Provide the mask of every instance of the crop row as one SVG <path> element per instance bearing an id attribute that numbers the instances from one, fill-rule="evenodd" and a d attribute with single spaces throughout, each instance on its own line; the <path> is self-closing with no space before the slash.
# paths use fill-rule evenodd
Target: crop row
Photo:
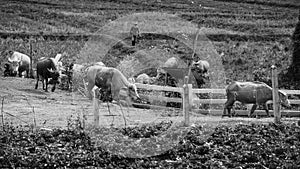
<path id="1" fill-rule="evenodd" d="M 193 18 L 208 18 L 212 17 L 217 18 L 232 18 L 243 19 L 246 21 L 254 21 L 257 19 L 265 20 L 269 20 L 273 22 L 276 21 L 278 22 L 282 20 L 283 21 L 287 21 L 296 19 L 294 13 L 278 13 L 274 12 L 267 14 L 263 12 L 255 13 L 250 11 L 246 11 L 239 13 L 235 11 L 223 12 L 201 11 L 203 12 L 186 12 L 182 13 L 182 17 L 187 17 L 191 18 L 188 20 L 191 20 Z"/>
<path id="2" fill-rule="evenodd" d="M 299 1 L 295 0 L 280 1 L 274 0 L 267 0 L 269 1 L 261 0 L 218 0 L 216 1 L 229 2 L 233 2 L 242 3 L 251 4 L 264 5 L 274 7 L 280 7 L 295 8 L 299 8 L 300 6 L 300 5 Z"/>
<path id="3" fill-rule="evenodd" d="M 43 40 L 50 41 L 65 41 L 69 40 L 78 41 L 87 41 L 100 35 L 95 34 L 81 34 L 67 33 L 69 34 L 61 33 L 42 33 L 44 32 L 36 33 L 24 33 L 4 32 L 0 32 L 0 36 L 3 40 L 6 39 L 21 39 L 25 40 L 32 39 L 36 39 L 43 38 Z M 262 35 L 254 34 L 246 34 L 242 35 L 238 34 L 229 34 L 219 33 L 216 33 L 212 34 L 205 34 L 209 39 L 209 40 L 217 42 L 230 40 L 233 41 L 252 41 L 256 42 L 275 41 L 279 41 L 282 39 L 291 38 L 291 34 L 266 34 Z M 141 33 L 141 39 L 146 40 L 156 39 L 159 40 L 173 40 L 174 38 L 164 35 L 160 34 L 148 33 Z M 125 37 L 127 36 L 122 36 Z"/>
<path id="4" fill-rule="evenodd" d="M 265 27 L 260 33 L 279 33 L 274 30 L 266 30 L 269 28 L 290 28 L 294 26 L 297 15 L 295 10 L 288 10 L 268 8 L 263 10 L 258 6 L 252 6 L 235 3 L 222 3 L 214 1 L 205 1 L 201 2 L 204 6 L 213 7 L 208 9 L 199 7 L 199 1 L 194 4 L 190 2 L 176 1 L 157 3 L 150 1 L 123 1 L 115 2 L 108 1 L 101 3 L 92 2 L 88 3 L 67 3 L 63 1 L 59 2 L 52 2 L 44 1 L 43 3 L 35 1 L 22 1 L 20 4 L 11 2 L 0 7 L 2 16 L 0 20 L 1 25 L 0 29 L 6 31 L 34 31 L 38 32 L 42 31 L 47 32 L 75 32 L 88 33 L 97 31 L 109 20 L 114 20 L 125 14 L 131 13 L 130 10 L 145 12 L 159 10 L 163 12 L 175 12 L 179 11 L 184 19 L 191 20 L 197 23 L 204 21 L 205 26 L 214 27 L 242 32 L 244 31 L 252 33 Z M 262 17 L 262 22 L 257 24 L 257 17 Z M 263 22 L 266 18 L 270 22 Z M 235 6 L 235 10 L 231 9 Z M 285 32 L 285 30 L 281 31 L 278 32 Z M 236 20 L 238 18 L 241 20 Z"/>

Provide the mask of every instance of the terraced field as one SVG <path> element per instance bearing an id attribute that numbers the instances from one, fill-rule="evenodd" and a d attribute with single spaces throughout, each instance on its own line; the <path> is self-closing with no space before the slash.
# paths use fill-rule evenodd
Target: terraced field
<path id="1" fill-rule="evenodd" d="M 270 1 L 266 2 L 258 0 L 253 0 L 241 1 L 237 0 L 227 1 L 217 1 L 211 0 L 197 1 L 167 0 L 160 3 L 155 0 L 146 1 L 134 0 L 108 1 L 91 1 L 85 2 L 77 0 L 73 1 L 41 1 L 2 1 L 0 6 L 1 16 L 0 21 L 1 49 L 2 55 L 5 50 L 10 49 L 18 50 L 25 53 L 30 54 L 29 44 L 26 39 L 31 35 L 35 40 L 32 42 L 33 50 L 32 54 L 35 59 L 42 56 L 52 56 L 59 52 L 63 52 L 67 53 L 67 59 L 80 57 L 80 50 L 84 48 L 84 44 L 96 34 L 112 22 L 135 13 L 156 12 L 175 15 L 192 24 L 206 29 L 205 35 L 211 40 L 216 50 L 222 59 L 226 74 L 226 76 L 229 80 L 252 80 L 254 73 L 261 74 L 261 80 L 267 82 L 270 75 L 269 67 L 273 64 L 277 65 L 281 73 L 285 73 L 291 61 L 292 44 L 290 39 L 297 21 L 299 2 L 291 0 L 289 1 Z M 191 58 L 192 47 L 179 45 L 183 50 L 176 50 L 169 42 L 164 40 L 164 36 L 149 36 L 146 33 L 142 38 L 135 51 L 128 51 L 124 45 L 116 44 L 108 53 L 104 60 L 108 65 L 117 66 L 126 55 L 155 46 L 159 50 L 170 50 L 166 55 L 177 55 L 185 59 Z M 286 88 L 292 87 L 297 87 L 297 85 L 287 84 L 282 82 L 278 84 Z M 143 29 L 148 29 L 151 24 L 145 25 L 141 31 L 144 34 Z M 131 39 L 127 37 L 123 40 L 126 44 Z M 164 29 L 162 21 L 159 26 Z M 191 35 L 190 40 L 194 40 Z"/>

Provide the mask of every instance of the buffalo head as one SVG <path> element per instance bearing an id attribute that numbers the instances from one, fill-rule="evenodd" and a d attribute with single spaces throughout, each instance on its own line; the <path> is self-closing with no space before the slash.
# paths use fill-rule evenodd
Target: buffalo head
<path id="1" fill-rule="evenodd" d="M 128 89 L 128 93 L 129 97 L 133 99 L 133 100 L 137 100 L 141 98 L 140 97 L 137 91 L 137 88 L 135 84 L 130 84 L 132 85 L 129 85 Z"/>
<path id="2" fill-rule="evenodd" d="M 60 83 L 59 80 L 60 74 L 57 70 L 47 69 L 49 73 L 51 78 L 51 82 L 49 83 L 53 84 L 53 88 L 51 90 L 53 93 L 55 89 L 55 85 Z"/>
<path id="3" fill-rule="evenodd" d="M 12 64 L 10 63 L 5 63 L 4 68 L 4 74 L 5 78 L 7 76 L 16 76 L 17 74 L 17 72 L 15 71 L 13 71 Z"/>
<path id="4" fill-rule="evenodd" d="M 279 97 L 280 101 L 281 104 L 286 107 L 290 107 L 290 105 L 291 107 L 290 102 L 286 93 L 282 91 L 277 92 L 279 93 Z"/>
<path id="5" fill-rule="evenodd" d="M 10 66 L 11 68 L 11 70 L 13 74 L 17 74 L 19 67 L 20 63 L 19 65 L 20 62 L 16 61 L 12 61 Z"/>

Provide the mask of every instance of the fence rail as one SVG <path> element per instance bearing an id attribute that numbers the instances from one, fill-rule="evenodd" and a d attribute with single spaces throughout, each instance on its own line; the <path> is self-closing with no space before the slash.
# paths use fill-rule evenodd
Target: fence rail
<path id="1" fill-rule="evenodd" d="M 182 88 L 176 87 L 169 87 L 165 86 L 151 85 L 136 83 L 137 88 L 142 89 L 149 90 L 162 91 L 173 92 L 177 92 L 183 94 L 183 92 Z M 226 97 L 225 95 L 226 93 L 225 89 L 207 89 L 203 88 L 205 89 L 192 89 L 192 93 L 195 94 L 206 94 L 204 93 L 211 94 L 223 94 L 225 98 Z M 150 94 L 148 95 L 142 95 L 143 98 L 148 98 L 154 100 L 162 101 L 175 102 L 182 103 L 182 98 L 173 98 L 161 96 L 158 96 Z M 208 104 L 224 104 L 226 101 L 226 99 L 213 98 L 205 99 L 197 99 L 193 98 L 193 102 L 197 103 Z M 288 95 L 300 95 L 300 90 L 287 90 L 283 89 L 285 90 L 280 90 L 286 93 Z M 300 105 L 300 100 L 294 99 L 290 99 L 290 103 L 296 105 Z"/>
<path id="2" fill-rule="evenodd" d="M 163 86 L 144 84 L 136 83 L 137 88 L 143 90 L 150 91 L 146 94 L 140 93 L 140 97 L 152 103 L 157 102 L 169 102 L 182 103 L 183 113 L 186 119 L 190 117 L 185 113 L 189 113 L 189 110 L 199 113 L 204 114 L 218 115 L 222 115 L 224 109 L 211 109 L 207 110 L 203 109 L 192 109 L 190 105 L 188 107 L 188 111 L 184 110 L 187 107 L 183 105 L 187 103 L 183 101 L 184 97 L 184 87 L 175 87 Z M 225 89 L 191 89 L 191 85 L 187 85 L 190 89 L 187 100 L 189 100 L 187 104 L 210 104 L 223 105 L 226 101 L 226 93 Z M 300 111 L 296 110 L 282 110 L 281 115 L 283 116 L 300 117 Z M 151 108 L 160 109 L 166 106 L 159 105 L 136 103 L 133 104 L 137 107 L 144 108 Z M 181 98 L 169 97 L 164 96 L 164 92 L 177 92 L 181 94 Z M 288 95 L 300 95 L 300 90 L 290 90 L 282 89 L 281 91 L 285 92 Z M 212 93 L 213 94 L 219 94 L 219 95 L 212 97 L 208 99 L 202 99 L 197 97 L 196 94 L 209 94 L 210 97 Z M 249 111 L 247 110 L 236 110 L 236 113 L 240 116 L 244 116 L 248 115 Z M 290 99 L 290 103 L 293 105 L 300 105 L 300 99 Z M 254 110 L 259 115 L 266 115 L 265 110 Z M 99 118 L 95 113 L 95 125 L 99 124 L 97 120 Z M 270 115 L 275 111 L 270 110 Z M 185 119 L 186 124 L 188 125 L 188 120 Z M 216 98 L 223 96 L 225 98 Z M 158 91 L 157 95 L 153 94 Z M 272 104 L 272 101 L 268 102 Z M 95 108 L 96 113 L 97 108 Z"/>

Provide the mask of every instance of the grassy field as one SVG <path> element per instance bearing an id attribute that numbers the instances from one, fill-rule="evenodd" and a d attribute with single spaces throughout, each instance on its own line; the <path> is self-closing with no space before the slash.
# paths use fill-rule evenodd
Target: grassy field
<path id="1" fill-rule="evenodd" d="M 99 30 L 106 29 L 112 23 L 135 13 L 154 12 L 165 13 L 162 15 L 173 15 L 183 20 L 174 22 L 170 19 L 165 21 L 159 19 L 152 22 L 150 17 L 146 21 L 136 20 L 143 24 L 144 32 L 159 32 L 158 27 L 162 31 L 176 32 L 176 26 L 180 28 L 186 26 L 184 33 L 188 34 L 191 27 L 198 26 L 207 30 L 206 35 L 212 42 L 216 50 L 221 56 L 228 81 L 235 80 L 253 80 L 253 74 L 257 73 L 261 75 L 261 80 L 267 82 L 270 75 L 269 67 L 273 64 L 278 66 L 280 72 L 284 74 L 291 61 L 292 45 L 290 39 L 297 21 L 299 2 L 294 0 L 282 1 L 240 0 L 220 0 L 216 1 L 210 0 L 198 1 L 166 0 L 159 3 L 154 0 L 143 1 L 139 0 L 103 1 L 82 1 L 78 0 L 72 1 L 65 0 L 61 1 L 52 1 L 46 0 L 40 1 L 34 0 L 12 1 L 6 0 L 1 2 L 0 9 L 1 16 L 0 20 L 1 46 L 0 52 L 3 56 L 4 51 L 11 49 L 30 54 L 30 49 L 28 39 L 17 35 L 6 37 L 7 33 L 26 33 L 50 35 L 59 33 L 64 35 L 68 38 L 60 39 L 58 35 L 51 38 L 44 36 L 32 41 L 34 59 L 44 56 L 53 56 L 58 52 L 67 54 L 65 62 L 69 59 L 78 59 L 82 62 L 90 59 L 84 59 L 80 51 L 86 47 L 87 38 L 75 38 L 67 34 L 81 34 L 86 35 L 97 34 Z M 115 44 L 101 59 L 110 66 L 116 67 L 126 56 L 141 50 L 147 51 L 154 46 L 156 51 L 169 50 L 164 55 L 170 56 L 175 55 L 187 60 L 191 55 L 192 51 L 191 47 L 178 43 L 180 49 L 173 47 L 169 40 L 165 40 L 162 36 L 146 36 L 142 36 L 137 50 L 132 50 L 128 48 L 129 38 L 125 38 L 122 43 Z M 295 88 L 289 84 L 280 83 L 285 88 Z M 125 25 L 124 33 L 131 25 Z M 180 24 L 188 22 L 190 26 Z M 192 35 L 189 39 L 194 40 Z"/>
<path id="2" fill-rule="evenodd" d="M 242 33 L 252 33 L 261 34 L 265 33 L 282 34 L 287 34 L 291 33 L 295 25 L 298 11 L 295 7 L 300 5 L 300 3 L 294 0 L 282 1 L 269 1 L 265 4 L 260 0 L 228 0 L 230 1 L 222 0 L 216 1 L 210 0 L 198 1 L 170 0 L 162 1 L 162 3 L 157 3 L 156 0 L 145 1 L 133 0 L 109 1 L 82 1 L 78 0 L 72 1 L 67 0 L 59 1 L 51 1 L 47 0 L 39 1 L 35 0 L 9 1 L 1 1 L 1 26 L 0 30 L 5 31 L 47 32 L 76 33 L 91 33 L 96 32 L 110 20 L 115 20 L 123 16 L 137 12 L 151 12 L 155 11 L 167 13 L 177 14 L 183 18 L 206 27 L 220 28 L 233 31 L 238 31 Z M 290 7 L 280 7 L 283 4 L 292 6 Z M 258 2 L 256 4 L 249 2 Z"/>

